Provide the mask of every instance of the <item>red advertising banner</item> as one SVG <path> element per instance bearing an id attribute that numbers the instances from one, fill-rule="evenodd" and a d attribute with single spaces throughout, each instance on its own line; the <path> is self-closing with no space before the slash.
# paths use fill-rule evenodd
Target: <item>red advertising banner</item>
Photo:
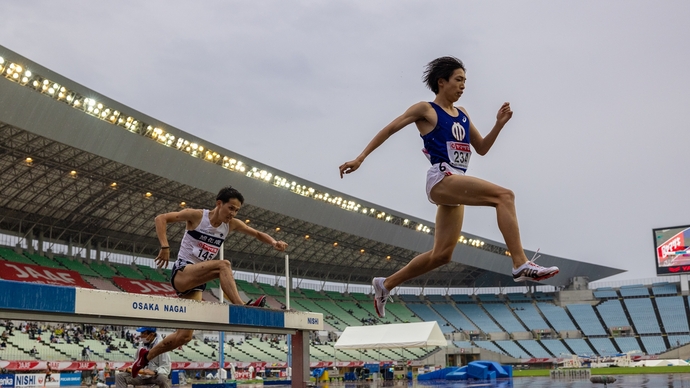
<path id="1" fill-rule="evenodd" d="M 48 363 L 53 371 L 78 371 L 91 370 L 95 367 L 101 370 L 105 368 L 106 362 L 101 361 L 97 362 L 93 361 L 72 361 L 56 362 L 34 361 L 4 361 L 0 360 L 0 367 L 12 371 L 43 371 L 47 368 Z M 171 362 L 172 369 L 213 370 L 218 370 L 219 362 Z M 263 368 L 268 363 L 262 362 L 234 362 L 235 367 L 239 369 L 245 369 L 251 366 L 258 370 Z M 118 370 L 127 368 L 132 366 L 133 362 L 107 362 L 108 368 Z M 225 369 L 230 368 L 230 362 L 225 362 Z M 277 363 L 282 365 L 283 368 L 286 367 L 286 363 Z"/>
<path id="2" fill-rule="evenodd" d="M 138 280 L 121 277 L 113 277 L 113 282 L 122 289 L 127 292 L 140 294 L 157 295 L 172 297 L 177 296 L 176 292 L 172 286 L 168 283 L 158 282 L 146 280 Z"/>
<path id="3" fill-rule="evenodd" d="M 9 280 L 36 283 L 87 288 L 95 288 L 83 280 L 79 273 L 75 271 L 64 269 L 58 269 L 14 262 L 0 261 L 0 279 Z"/>

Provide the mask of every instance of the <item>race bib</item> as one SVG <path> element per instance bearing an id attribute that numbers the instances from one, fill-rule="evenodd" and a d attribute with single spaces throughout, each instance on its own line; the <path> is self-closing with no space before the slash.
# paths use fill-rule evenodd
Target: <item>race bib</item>
<path id="1" fill-rule="evenodd" d="M 472 153 L 469 144 L 465 143 L 448 141 L 447 144 L 447 148 L 449 163 L 451 166 L 465 170 L 468 168 L 470 157 Z"/>
<path id="2" fill-rule="evenodd" d="M 194 247 L 193 252 L 196 257 L 201 260 L 213 260 L 219 251 L 219 247 L 202 242 L 198 242 L 197 246 Z"/>

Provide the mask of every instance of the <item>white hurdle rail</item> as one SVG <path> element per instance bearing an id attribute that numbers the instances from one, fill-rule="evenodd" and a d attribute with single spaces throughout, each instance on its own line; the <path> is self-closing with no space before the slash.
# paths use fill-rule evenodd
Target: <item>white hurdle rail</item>
<path id="1" fill-rule="evenodd" d="M 262 308 L 231 305 L 174 298 L 81 288 L 0 280 L 0 317 L 4 319 L 29 320 L 127 326 L 149 326 L 166 328 L 278 334 L 292 335 L 292 388 L 304 388 L 309 380 L 309 338 L 308 331 L 323 330 L 323 315 L 319 313 L 284 310 L 273 310 Z"/>

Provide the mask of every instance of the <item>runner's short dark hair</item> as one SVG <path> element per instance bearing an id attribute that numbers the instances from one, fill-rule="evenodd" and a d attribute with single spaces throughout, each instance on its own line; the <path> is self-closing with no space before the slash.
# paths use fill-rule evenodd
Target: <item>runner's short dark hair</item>
<path id="1" fill-rule="evenodd" d="M 429 89 L 437 95 L 439 92 L 438 83 L 439 79 L 449 80 L 455 70 L 460 69 L 466 70 L 464 65 L 461 60 L 451 56 L 445 56 L 433 60 L 427 64 L 423 76 L 423 80 Z"/>
<path id="2" fill-rule="evenodd" d="M 244 202 L 244 198 L 242 194 L 237 190 L 230 186 L 228 186 L 221 189 L 217 195 L 216 200 L 220 200 L 223 203 L 227 203 L 231 199 L 237 199 L 242 205 Z"/>

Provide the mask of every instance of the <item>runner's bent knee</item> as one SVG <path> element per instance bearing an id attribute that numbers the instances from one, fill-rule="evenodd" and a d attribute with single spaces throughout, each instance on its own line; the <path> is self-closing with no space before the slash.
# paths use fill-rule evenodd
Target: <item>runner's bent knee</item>
<path id="1" fill-rule="evenodd" d="M 501 189 L 498 194 L 498 204 L 511 205 L 513 205 L 515 201 L 515 195 L 513 191 L 508 189 L 502 188 Z"/>

